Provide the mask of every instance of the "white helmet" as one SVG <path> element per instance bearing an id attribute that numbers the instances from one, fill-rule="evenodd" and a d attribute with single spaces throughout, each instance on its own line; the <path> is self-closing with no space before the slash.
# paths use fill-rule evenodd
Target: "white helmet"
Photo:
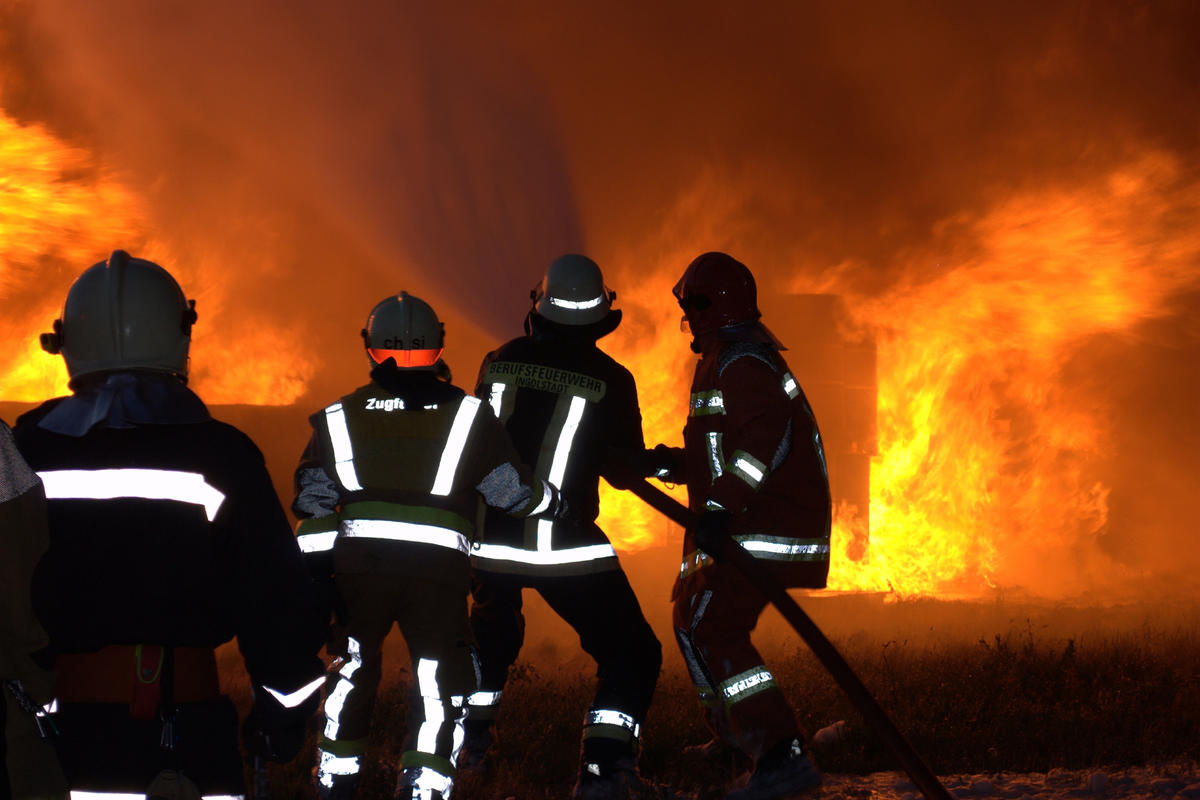
<path id="1" fill-rule="evenodd" d="M 131 256 L 123 250 L 115 250 L 106 262 L 97 263 L 83 272 L 69 289 L 61 318 L 54 322 L 54 332 L 41 335 L 41 346 L 48 352 L 63 355 L 72 388 L 84 376 L 106 372 L 135 369 L 165 372 L 186 380 L 191 327 L 196 322 L 195 301 L 189 301 L 172 275 L 156 263 Z"/>
<path id="2" fill-rule="evenodd" d="M 558 258 L 551 263 L 543 279 L 531 293 L 535 311 L 546 319 L 559 324 L 575 326 L 589 325 L 603 321 L 610 313 L 617 294 L 605 286 L 600 267 L 588 257 L 576 254 L 567 254 Z"/>
<path id="3" fill-rule="evenodd" d="M 386 298 L 378 303 L 370 313 L 366 327 L 361 332 L 369 356 L 374 364 L 381 364 L 391 357 L 399 368 L 436 368 L 444 347 L 444 327 L 429 303 L 402 291 L 399 295 Z"/>

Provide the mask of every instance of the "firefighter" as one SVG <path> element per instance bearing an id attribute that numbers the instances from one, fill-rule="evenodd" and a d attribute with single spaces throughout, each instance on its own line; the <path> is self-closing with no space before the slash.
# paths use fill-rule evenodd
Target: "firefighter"
<path id="1" fill-rule="evenodd" d="M 0 420 L 0 592 L 4 593 L 0 606 L 0 703 L 0 798 L 65 797 L 65 783 L 51 745 L 46 741 L 52 733 L 46 722 L 43 706 L 52 700 L 53 673 L 34 658 L 48 643 L 45 632 L 32 611 L 31 582 L 35 567 L 48 546 L 45 499 L 41 481 L 18 453 L 10 427 Z"/>
<path id="2" fill-rule="evenodd" d="M 382 666 L 381 646 L 394 621 L 399 625 L 411 656 L 414 681 L 397 797 L 407 800 L 445 800 L 450 797 L 463 730 L 464 698 L 476 691 L 477 669 L 467 612 L 470 575 L 469 552 L 480 497 L 490 506 L 517 517 L 548 520 L 567 512 L 556 488 L 532 474 L 519 460 L 504 429 L 478 400 L 451 384 L 443 361 L 444 329 L 431 306 L 403 291 L 376 304 L 362 333 L 371 366 L 371 381 L 310 417 L 314 431 L 295 475 L 297 536 L 318 581 L 334 581 L 336 648 L 341 658 L 328 689 L 316 777 L 321 798 L 354 797 Z"/>
<path id="3" fill-rule="evenodd" d="M 531 587 L 579 634 L 582 647 L 597 663 L 598 688 L 583 721 L 580 766 L 575 798 L 621 798 L 643 787 L 635 767 L 639 733 L 656 684 L 661 663 L 661 645 L 646 620 L 608 537 L 594 522 L 598 512 L 598 483 L 612 450 L 640 456 L 644 449 L 640 410 L 633 375 L 597 347 L 597 340 L 616 329 L 622 312 L 611 307 L 616 295 L 605 286 L 600 268 L 586 256 L 571 254 L 556 259 L 532 293 L 533 307 L 526 317 L 526 333 L 487 355 L 481 367 L 476 392 L 506 426 L 520 454 L 542 478 L 560 486 L 573 511 L 571 520 L 513 520 L 489 513 L 483 539 L 471 550 L 474 569 L 472 624 L 481 657 L 481 689 L 469 699 L 466 759 L 479 766 L 492 740 L 492 726 L 509 669 L 516 659 L 523 642 L 522 591 Z"/>
<path id="4" fill-rule="evenodd" d="M 752 760 L 754 767 L 745 785 L 728 793 L 729 800 L 768 800 L 815 788 L 822 780 L 809 754 L 792 709 L 749 638 L 767 601 L 735 567 L 712 557 L 730 537 L 763 563 L 784 587 L 824 588 L 828 571 L 831 516 L 829 486 L 823 446 L 813 411 L 779 351 L 785 348 L 760 321 L 754 277 L 744 264 L 721 252 L 707 252 L 692 261 L 673 290 L 693 337 L 691 349 L 701 356 L 694 373 L 683 450 L 659 446 L 648 452 L 648 471 L 670 482 L 687 482 L 690 509 L 700 517 L 696 527 L 685 533 L 682 564 L 673 590 L 675 633 L 715 740 L 736 749 Z"/>
<path id="5" fill-rule="evenodd" d="M 59 749 L 73 797 L 183 796 L 226 797 L 244 794 L 236 709 L 219 690 L 215 648 L 236 637 L 252 684 L 253 707 L 243 726 L 244 748 L 252 756 L 280 762 L 291 760 L 303 744 L 308 719 L 316 712 L 324 670 L 318 655 L 322 633 L 311 582 L 258 448 L 240 431 L 211 417 L 203 401 L 186 386 L 190 334 L 197 314 L 173 277 L 161 266 L 118 250 L 80 275 L 68 292 L 62 316 L 42 339 L 44 349 L 64 356 L 72 395 L 48 401 L 17 420 L 17 445 L 43 482 L 48 503 L 50 545 L 33 579 L 34 608 L 47 631 L 57 674 Z"/>

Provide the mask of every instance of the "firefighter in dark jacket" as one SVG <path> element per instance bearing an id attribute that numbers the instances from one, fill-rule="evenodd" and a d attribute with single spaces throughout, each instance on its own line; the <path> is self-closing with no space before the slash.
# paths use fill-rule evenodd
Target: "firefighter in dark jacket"
<path id="1" fill-rule="evenodd" d="M 203 402 L 185 386 L 191 330 L 197 314 L 172 276 L 159 265 L 115 250 L 109 259 L 83 272 L 70 288 L 62 317 L 42 339 L 44 348 L 63 355 L 73 395 L 49 401 L 20 418 L 16 428 L 17 445 L 43 482 L 48 503 L 50 546 L 34 577 L 34 607 L 48 634 L 56 668 L 60 754 L 74 796 L 168 794 L 186 785 L 189 796 L 224 797 L 244 794 L 236 708 L 219 690 L 214 648 L 236 637 L 252 683 L 254 706 L 242 729 L 248 753 L 274 761 L 290 761 L 303 745 L 307 721 L 316 710 L 323 671 L 318 652 L 323 638 L 311 582 L 258 448 L 239 430 L 211 418 Z"/>
<path id="2" fill-rule="evenodd" d="M 445 800 L 450 797 L 463 735 L 464 699 L 476 690 L 476 667 L 467 612 L 470 573 L 469 552 L 479 500 L 517 518 L 551 519 L 567 510 L 555 488 L 534 475 L 519 461 L 505 430 L 480 401 L 443 379 L 443 327 L 429 304 L 404 292 L 377 304 L 362 333 L 371 363 L 371 381 L 310 417 L 314 432 L 295 475 L 298 539 L 319 582 L 335 581 L 339 621 L 334 632 L 341 660 L 325 697 L 326 726 L 319 741 L 318 792 L 324 798 L 354 798 L 382 664 L 381 644 L 396 621 L 409 648 L 414 679 L 398 797 L 404 800 Z"/>
<path id="3" fill-rule="evenodd" d="M 44 630 L 33 613 L 31 583 L 35 568 L 48 546 L 45 498 L 41 482 L 19 453 L 9 426 L 0 420 L 0 610 L 0 735 L 0 798 L 65 798 L 66 786 L 50 741 L 51 730 L 46 726 L 44 706 L 53 698 L 53 673 L 32 656 L 49 644 Z"/>
<path id="4" fill-rule="evenodd" d="M 586 256 L 570 254 L 555 260 L 534 292 L 525 334 L 489 354 L 482 364 L 476 392 L 506 426 L 522 459 L 535 466 L 537 475 L 561 487 L 572 508 L 571 520 L 513 520 L 489 513 L 483 538 L 471 551 L 475 574 L 471 620 L 481 658 L 481 687 L 469 700 L 467 758 L 479 765 L 492 739 L 491 728 L 509 669 L 517 657 L 523 641 L 522 589 L 533 588 L 579 634 L 582 647 L 597 663 L 598 688 L 583 723 L 580 771 L 575 798 L 623 798 L 641 785 L 635 768 L 639 733 L 656 684 L 661 663 L 661 645 L 648 624 L 608 538 L 594 521 L 598 513 L 598 484 L 611 450 L 640 455 L 644 450 L 641 417 L 633 375 L 597 347 L 596 341 L 616 328 L 622 318 L 598 266 Z"/>
<path id="5" fill-rule="evenodd" d="M 831 513 L 824 451 L 814 414 L 780 352 L 782 345 L 759 320 L 754 277 L 744 265 L 724 253 L 710 252 L 695 258 L 673 290 L 693 334 L 692 349 L 701 355 L 693 378 L 683 451 L 660 445 L 648 454 L 655 474 L 664 480 L 687 483 L 690 509 L 700 517 L 697 526 L 685 534 L 682 562 L 673 593 L 676 636 L 716 741 L 738 749 L 755 762 L 747 784 L 727 795 L 732 800 L 769 800 L 817 787 L 821 779 L 808 753 L 791 707 L 749 638 L 767 601 L 733 565 L 712 558 L 728 536 L 765 564 L 784 587 L 824 588 L 828 571 Z"/>

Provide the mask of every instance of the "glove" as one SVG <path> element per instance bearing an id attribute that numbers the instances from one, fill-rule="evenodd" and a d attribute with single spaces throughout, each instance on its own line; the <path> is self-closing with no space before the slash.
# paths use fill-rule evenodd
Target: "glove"
<path id="1" fill-rule="evenodd" d="M 694 540 L 697 546 L 706 553 L 714 558 L 719 558 L 721 554 L 731 542 L 729 531 L 732 520 L 732 514 L 726 510 L 712 510 L 702 513 L 695 527 L 694 534 Z"/>
<path id="2" fill-rule="evenodd" d="M 321 692 L 317 691 L 313 696 L 297 707 L 290 709 L 285 708 L 269 696 L 257 696 L 254 706 L 243 724 L 242 731 L 244 748 L 250 757 L 259 757 L 267 761 L 282 763 L 290 762 L 298 755 L 304 744 L 307 734 L 307 724 L 319 704 Z"/>
<path id="3" fill-rule="evenodd" d="M 587 525 L 589 521 L 581 518 L 576 512 L 573 506 L 569 504 L 565 496 L 561 492 L 559 493 L 558 506 L 554 515 L 554 519 L 559 522 L 569 525 Z"/>
<path id="4" fill-rule="evenodd" d="M 549 507 L 538 516 L 544 519 L 552 519 L 556 521 L 569 522 L 575 521 L 575 517 L 565 495 L 560 489 L 549 482 L 544 482 L 545 490 L 551 492 L 551 501 Z"/>
<path id="5" fill-rule="evenodd" d="M 658 444 L 652 449 L 644 450 L 641 462 L 641 472 L 644 477 L 654 477 L 664 480 L 670 479 L 676 470 L 676 466 L 680 452 L 678 448 L 671 448 L 664 444 Z"/>

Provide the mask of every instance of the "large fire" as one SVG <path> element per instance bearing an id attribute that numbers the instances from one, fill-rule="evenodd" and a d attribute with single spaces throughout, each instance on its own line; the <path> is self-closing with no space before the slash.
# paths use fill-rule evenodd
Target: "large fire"
<path id="1" fill-rule="evenodd" d="M 90 264 L 112 247 L 111 242 L 139 242 L 143 239 L 136 203 L 120 184 L 100 174 L 89 152 L 63 144 L 39 125 L 22 126 L 0 112 L 0 291 L 4 306 L 5 349 L 0 354 L 0 396 L 6 400 L 33 401 L 67 393 L 66 376 L 61 359 L 44 353 L 38 343 L 38 333 L 47 330 L 62 304 L 60 293 L 44 291 L 40 283 L 52 280 L 65 288 L 70 279 L 67 265 Z"/>
<path id="2" fill-rule="evenodd" d="M 1009 587 L 1062 598 L 1130 572 L 1096 544 L 1111 523 L 1112 475 L 1101 466 L 1113 459 L 1115 414 L 1106 396 L 1089 390 L 1105 379 L 1079 367 L 1080 353 L 1097 336 L 1132 336 L 1140 323 L 1168 313 L 1170 299 L 1200 284 L 1200 189 L 1192 166 L 1164 149 L 1130 146 L 1089 179 L 1037 173 L 1014 188 L 907 240 L 877 264 L 814 264 L 790 252 L 746 254 L 739 250 L 764 228 L 747 222 L 787 178 L 753 173 L 726 182 L 698 179 L 694 192 L 679 191 L 656 239 L 648 224 L 619 245 L 590 229 L 596 221 L 580 213 L 627 316 L 621 328 L 601 344 L 637 377 L 647 443 L 680 444 L 693 359 L 669 290 L 690 258 L 714 244 L 748 261 L 765 292 L 837 294 L 844 299 L 854 331 L 877 343 L 877 445 L 871 460 L 869 509 L 841 502 L 836 509 L 831 590 L 973 596 Z M 304 340 L 304 311 L 274 308 L 238 283 L 237 269 L 204 236 L 165 230 L 135 191 L 95 155 L 36 124 L 19 123 L 0 112 L 0 298 L 4 305 L 0 360 L 0 400 L 33 402 L 68 391 L 61 359 L 42 353 L 36 339 L 58 314 L 66 288 L 78 271 L 118 246 L 170 265 L 201 313 L 193 349 L 193 386 L 210 403 L 291 405 L 314 387 L 321 351 L 274 344 Z M 630 495 L 602 487 L 602 524 L 624 551 L 678 547 L 678 531 Z M 213 149 L 257 162 L 276 128 L 251 115 L 237 117 L 254 145 L 242 154 L 228 125 L 209 143 L 188 105 L 184 129 Z M 282 247 L 255 230 L 236 238 L 238 263 L 273 265 L 268 275 L 292 277 Z M 336 229 L 352 240 L 355 210 L 379 204 L 390 215 L 391 181 L 385 193 L 332 184 L 363 204 L 339 207 Z M 734 141 L 748 151 L 757 117 L 721 112 L 719 119 L 739 121 Z M 881 138 L 880 151 L 937 132 L 900 127 L 896 142 Z M 454 236 L 469 228 L 470 214 L 446 202 Z M 989 173 L 962 189 L 974 201 L 991 190 Z M 787 319 L 766 320 L 795 352 L 805 344 L 789 338 Z M 341 191 L 306 209 L 333 218 Z M 1041 69 L 1073 76 L 1068 60 L 1039 62 Z M 311 158 L 353 184 L 346 164 Z M 682 109 L 713 124 L 706 101 Z M 336 147 L 311 152 L 340 155 L 357 149 L 336 137 Z M 393 269 L 396 253 L 376 244 L 384 270 Z M 217 75 L 205 47 L 197 75 Z M 858 218 L 845 190 L 836 212 Z M 320 201 L 325 183 L 296 181 Z M 499 204 L 515 221 L 530 217 L 517 205 Z M 306 83 L 300 123 L 322 117 L 309 111 Z M 837 146 L 816 135 L 807 146 L 835 151 Z M 571 84 L 566 96 L 599 99 Z M 309 153 L 296 125 L 295 153 Z M 866 552 L 854 548 L 870 525 Z M 595 161 L 609 151 L 580 149 Z M 806 121 L 777 134 L 810 130 Z M 588 110 L 586 128 L 602 118 Z M 738 80 L 738 99 L 752 82 Z M 364 162 L 379 155 L 364 146 Z"/>
<path id="3" fill-rule="evenodd" d="M 1089 185 L 1038 190 L 1009 198 L 978 219 L 950 219 L 944 226 L 966 236 L 941 240 L 949 249 L 909 256 L 941 263 L 933 272 L 922 263 L 903 263 L 906 274 L 927 276 L 900 283 L 877 297 L 849 297 L 855 324 L 878 339 L 878 456 L 872 460 L 869 547 L 865 559 L 850 550 L 864 510 L 843 504 L 836 508 L 831 589 L 893 592 L 897 596 L 930 595 L 976 596 L 996 587 L 1060 596 L 1083 593 L 1097 578 L 1122 578 L 1122 569 L 1094 546 L 1107 520 L 1108 489 L 1095 464 L 1110 448 L 1111 412 L 1064 376 L 1072 357 L 1090 336 L 1127 331 L 1140 322 L 1164 313 L 1169 297 L 1197 282 L 1200 230 L 1177 225 L 1200 208 L 1200 189 L 1171 157 L 1151 153 Z M 693 253 L 682 249 L 662 261 L 656 278 L 627 288 L 625 301 L 655 324 L 614 335 L 613 351 L 639 378 L 648 442 L 679 443 L 691 364 L 686 335 L 680 333 L 668 289 Z M 609 491 L 606 522 L 631 550 L 663 541 L 652 515 Z M 833 276 L 796 277 L 792 291 L 840 291 L 836 270 Z"/>
<path id="4" fill-rule="evenodd" d="M 196 298 L 202 323 L 195 328 L 191 382 L 208 402 L 287 405 L 303 393 L 316 367 L 311 359 L 262 347 L 264 323 L 239 318 L 234 325 L 219 325 L 226 303 L 224 279 L 211 279 L 228 268 L 215 253 L 190 251 L 185 257 L 176 257 L 178 249 L 148 234 L 145 209 L 117 177 L 107 174 L 88 151 L 64 143 L 38 124 L 22 125 L 0 112 L 0 300 L 4 305 L 3 341 L 7 344 L 0 356 L 0 399 L 30 402 L 68 393 L 66 372 L 61 358 L 41 351 L 37 334 L 48 330 L 60 311 L 67 287 L 82 268 L 103 259 L 115 248 L 127 249 L 135 255 L 169 264 L 190 297 Z"/>

